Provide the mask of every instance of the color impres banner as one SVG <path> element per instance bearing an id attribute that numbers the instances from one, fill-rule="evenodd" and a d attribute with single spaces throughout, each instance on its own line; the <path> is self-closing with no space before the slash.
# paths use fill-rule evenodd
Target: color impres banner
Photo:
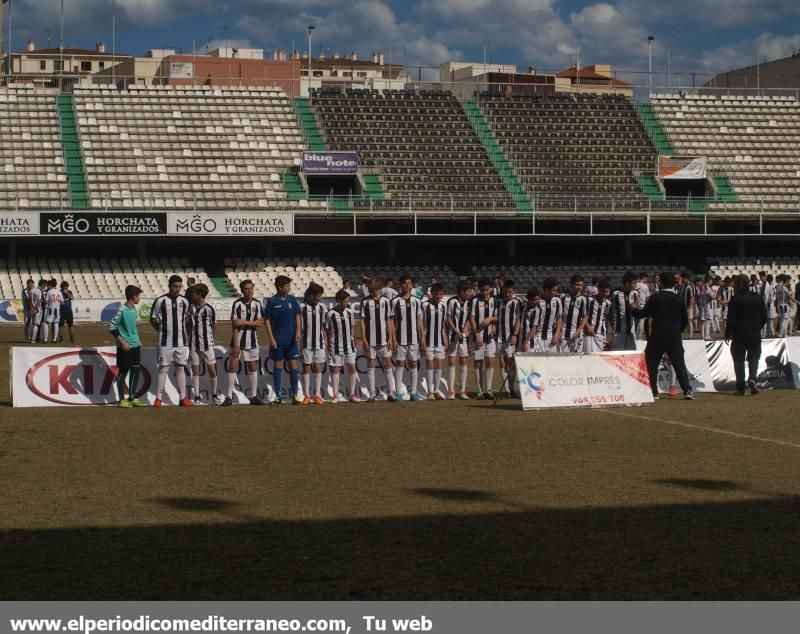
<path id="1" fill-rule="evenodd" d="M 663 180 L 705 180 L 707 176 L 707 165 L 708 161 L 706 157 L 691 157 L 659 156 L 658 161 L 658 176 Z"/>
<path id="2" fill-rule="evenodd" d="M 46 236 L 70 236 L 133 235 L 137 236 L 152 235 L 165 235 L 167 231 L 167 214 L 163 212 L 85 212 L 59 213 L 41 212 L 39 216 L 39 224 L 40 234 Z"/>
<path id="3" fill-rule="evenodd" d="M 762 390 L 775 389 L 800 389 L 800 337 L 785 338 L 762 339 L 762 350 L 758 370 L 757 384 Z M 706 342 L 708 357 L 714 383 L 719 390 L 735 391 L 735 372 L 729 343 L 724 341 Z"/>
<path id="4" fill-rule="evenodd" d="M 215 236 L 224 235 L 247 236 L 280 236 L 293 235 L 294 231 L 293 221 L 295 217 L 290 213 L 279 213 L 269 212 L 257 213 L 235 212 L 213 212 L 211 213 L 168 213 L 167 233 L 172 236 Z"/>
<path id="5" fill-rule="evenodd" d="M 118 401 L 115 382 L 118 373 L 115 347 L 79 348 L 11 347 L 11 390 L 13 407 L 97 406 L 115 405 Z M 137 397 L 150 404 L 154 402 L 157 370 L 157 349 L 142 348 L 142 371 Z M 269 358 L 269 348 L 262 346 L 259 366 L 258 395 L 265 400 L 273 398 L 274 365 Z M 248 404 L 250 396 L 249 376 L 241 363 L 233 395 L 234 404 Z M 218 345 L 215 350 L 219 375 L 219 390 L 226 393 L 230 358 L 228 348 Z M 367 398 L 367 358 L 360 349 L 356 364 L 358 372 L 357 395 L 363 399 Z M 179 401 L 175 378 L 175 369 L 171 368 L 167 385 L 162 400 L 166 405 L 176 405 Z M 380 368 L 376 370 L 377 400 L 386 400 L 388 392 L 383 372 Z M 327 363 L 323 369 L 323 392 L 327 400 L 334 396 Z M 210 387 L 207 369 L 203 366 L 201 380 L 201 396 L 208 403 Z M 425 377 L 425 360 L 420 363 L 420 394 L 427 395 L 427 383 Z M 288 373 L 284 370 L 282 399 L 288 400 L 290 381 Z M 348 386 L 347 376 L 343 375 L 340 382 L 341 399 Z M 446 395 L 448 387 L 443 378 L 439 389 Z M 187 385 L 191 386 L 191 379 L 187 368 Z M 406 370 L 406 383 L 410 378 Z"/>
<path id="6" fill-rule="evenodd" d="M 714 384 L 705 342 L 700 340 L 683 340 L 684 357 L 693 391 L 700 393 L 713 393 L 717 391 Z M 681 391 L 671 365 L 665 354 L 659 365 L 658 380 L 659 393 L 669 393 L 671 385 L 675 384 L 678 391 Z M 647 341 L 637 340 L 637 350 L 645 351 Z"/>
<path id="7" fill-rule="evenodd" d="M 523 409 L 532 410 L 555 408 L 593 408 L 649 405 L 654 402 L 649 382 L 644 356 L 641 352 L 610 352 L 597 354 L 539 354 L 523 353 L 515 355 L 519 375 L 518 379 Z"/>
<path id="8" fill-rule="evenodd" d="M 302 158 L 302 169 L 305 175 L 328 175 L 332 176 L 343 175 L 354 175 L 358 172 L 359 166 L 359 160 L 357 152 L 333 151 L 329 152 L 311 151 L 304 151 Z"/>

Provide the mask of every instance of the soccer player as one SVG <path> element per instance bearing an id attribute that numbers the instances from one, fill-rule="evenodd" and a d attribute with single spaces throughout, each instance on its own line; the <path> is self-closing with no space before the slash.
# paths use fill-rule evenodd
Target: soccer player
<path id="1" fill-rule="evenodd" d="M 447 339 L 446 335 L 447 307 L 443 301 L 444 289 L 443 285 L 434 281 L 428 290 L 429 300 L 422 304 L 422 309 L 425 329 L 427 382 L 428 386 L 428 400 L 445 400 L 445 396 L 439 392 L 442 375 L 442 367 L 446 354 L 445 343 Z"/>
<path id="2" fill-rule="evenodd" d="M 584 352 L 589 353 L 602 353 L 611 342 L 608 336 L 608 324 L 610 320 L 612 306 L 610 298 L 610 284 L 606 279 L 598 283 L 596 296 L 589 300 L 587 311 L 587 318 L 585 327 Z"/>
<path id="3" fill-rule="evenodd" d="M 189 317 L 189 303 L 181 293 L 183 284 L 182 278 L 176 274 L 169 278 L 169 292 L 157 298 L 151 309 L 150 320 L 151 325 L 158 334 L 157 354 L 159 370 L 157 380 L 156 397 L 152 406 L 159 408 L 163 406 L 162 398 L 170 367 L 174 367 L 180 406 L 189 407 L 193 404 L 187 395 L 186 376 L 186 367 L 189 362 L 189 349 L 186 329 Z"/>
<path id="4" fill-rule="evenodd" d="M 497 321 L 498 341 L 501 363 L 501 371 L 504 395 L 508 398 L 512 397 L 516 385 L 515 356 L 519 343 L 519 339 L 523 309 L 522 301 L 516 297 L 515 283 L 511 280 L 506 280 L 503 285 L 501 297 L 498 306 L 498 317 Z"/>
<path id="5" fill-rule="evenodd" d="M 563 304 L 559 296 L 559 282 L 554 278 L 544 279 L 543 285 L 542 298 L 544 302 L 540 334 L 543 352 L 556 353 L 561 352 L 561 343 L 563 336 Z"/>
<path id="6" fill-rule="evenodd" d="M 763 300 L 767 309 L 768 319 L 764 335 L 766 337 L 772 337 L 776 336 L 776 323 L 778 314 L 775 304 L 774 281 L 772 274 L 766 276 L 762 271 L 761 276 L 761 291 Z"/>
<path id="7" fill-rule="evenodd" d="M 720 327 L 721 305 L 719 300 L 719 296 L 721 287 L 721 278 L 709 276 L 708 279 L 710 280 L 709 293 L 711 301 L 710 304 L 711 328 L 712 334 L 720 334 Z"/>
<path id="8" fill-rule="evenodd" d="M 28 279 L 22 293 L 22 301 L 24 317 L 24 332 L 23 334 L 24 340 L 30 342 L 31 338 L 31 324 L 33 319 L 33 315 L 31 309 L 31 294 L 35 289 L 35 283 L 32 279 Z"/>
<path id="9" fill-rule="evenodd" d="M 470 331 L 473 335 L 473 343 L 472 352 L 477 389 L 476 399 L 494 400 L 494 395 L 492 391 L 494 371 L 494 360 L 496 356 L 496 327 L 498 302 L 493 295 L 492 282 L 488 279 L 481 279 L 478 284 L 478 295 L 470 300 L 469 307 Z"/>
<path id="10" fill-rule="evenodd" d="M 386 298 L 391 302 L 398 294 L 394 287 L 394 279 L 390 277 L 385 280 L 381 295 Z"/>
<path id="11" fill-rule="evenodd" d="M 388 388 L 388 401 L 393 402 L 396 398 L 396 387 L 391 358 L 393 349 L 395 348 L 394 335 L 390 318 L 391 312 L 391 303 L 389 299 L 382 295 L 380 284 L 377 280 L 371 280 L 369 288 L 370 296 L 361 302 L 361 325 L 363 333 L 364 348 L 368 358 L 368 369 L 369 401 L 376 401 L 376 389 L 375 370 L 379 359 L 385 374 Z"/>
<path id="12" fill-rule="evenodd" d="M 51 342 L 50 337 L 50 330 L 52 327 L 53 333 L 52 343 L 57 343 L 59 336 L 60 309 L 63 298 L 61 293 L 57 287 L 57 280 L 51 279 L 47 284 L 47 291 L 45 297 L 45 302 L 46 308 L 44 322 L 42 328 L 42 342 L 46 344 Z"/>
<path id="13" fill-rule="evenodd" d="M 532 287 L 527 292 L 527 303 L 524 307 L 524 311 L 522 319 L 520 340 L 522 352 L 543 352 L 540 335 L 543 313 L 543 303 L 541 299 L 541 293 L 538 288 Z"/>
<path id="14" fill-rule="evenodd" d="M 587 314 L 588 298 L 583 294 L 584 280 L 583 276 L 576 274 L 571 277 L 569 291 L 561 296 L 564 314 L 563 329 L 564 333 L 561 343 L 561 352 L 568 353 L 581 353 L 583 348 L 583 337 L 588 318 Z"/>
<path id="15" fill-rule="evenodd" d="M 696 312 L 696 304 L 695 289 L 688 272 L 684 271 L 680 274 L 681 282 L 680 288 L 683 301 L 687 309 L 688 321 L 688 336 L 690 340 L 694 337 Z"/>
<path id="16" fill-rule="evenodd" d="M 457 295 L 449 299 L 446 306 L 448 342 L 447 354 L 449 361 L 449 388 L 448 399 L 453 401 L 456 397 L 455 385 L 456 375 L 456 366 L 460 366 L 460 389 L 457 397 L 462 400 L 470 399 L 466 392 L 469 352 L 468 346 L 469 326 L 469 312 L 468 295 L 471 287 L 469 282 L 463 281 L 457 285 Z"/>
<path id="17" fill-rule="evenodd" d="M 228 373 L 227 395 L 222 405 L 227 407 L 232 405 L 232 398 L 237 376 L 240 366 L 240 361 L 244 362 L 250 385 L 250 391 L 249 403 L 254 406 L 264 406 L 264 401 L 258 396 L 258 382 L 260 351 L 257 332 L 264 322 L 264 308 L 260 301 L 254 299 L 254 283 L 248 279 L 241 282 L 239 286 L 241 295 L 233 304 L 231 312 L 232 332 L 230 363 Z"/>
<path id="18" fill-rule="evenodd" d="M 775 300 L 778 317 L 777 337 L 785 337 L 791 334 L 791 312 L 792 304 L 798 303 L 792 296 L 790 280 L 789 276 L 781 274 L 776 278 L 777 283 L 774 288 Z"/>
<path id="19" fill-rule="evenodd" d="M 300 357 L 299 349 L 302 325 L 300 315 L 301 311 L 299 302 L 290 293 L 292 280 L 286 276 L 282 275 L 275 278 L 276 294 L 267 299 L 264 315 L 266 320 L 266 329 L 272 344 L 270 356 L 274 364 L 274 377 L 275 403 L 281 403 L 282 379 L 284 365 L 288 364 L 290 379 L 290 389 L 292 404 L 297 405 L 303 403 L 299 397 L 300 377 L 299 367 Z"/>
<path id="20" fill-rule="evenodd" d="M 635 321 L 631 308 L 637 308 L 636 297 L 633 293 L 633 285 L 636 278 L 636 273 L 629 271 L 624 274 L 622 288 L 612 293 L 612 315 L 614 330 L 612 349 L 616 351 L 627 350 L 636 350 L 635 335 Z"/>
<path id="21" fill-rule="evenodd" d="M 418 365 L 421 353 L 426 354 L 426 346 L 422 316 L 422 304 L 419 298 L 413 294 L 414 282 L 410 276 L 404 275 L 399 278 L 400 290 L 398 295 L 391 303 L 391 311 L 389 317 L 394 336 L 395 368 L 395 379 L 398 401 L 407 400 L 403 394 L 404 382 L 404 372 L 407 364 L 409 369 L 411 382 L 408 392 L 408 399 L 415 402 L 425 400 L 418 392 Z"/>
<path id="22" fill-rule="evenodd" d="M 356 365 L 356 347 L 354 339 L 354 320 L 353 311 L 350 305 L 350 294 L 344 289 L 337 292 L 335 297 L 336 305 L 326 315 L 327 339 L 330 351 L 330 373 L 333 391 L 333 397 L 331 403 L 335 404 L 339 402 L 339 394 L 340 378 L 342 371 L 346 368 L 349 384 L 349 403 L 361 403 L 356 391 L 356 385 L 358 376 Z"/>
<path id="23" fill-rule="evenodd" d="M 68 327 L 69 331 L 70 342 L 75 342 L 73 330 L 74 320 L 72 304 L 74 297 L 73 293 L 69 288 L 69 283 L 63 280 L 60 286 L 60 290 L 62 297 L 59 326 L 61 334 L 58 341 L 63 341 L 64 326 Z"/>
<path id="24" fill-rule="evenodd" d="M 208 304 L 206 300 L 209 290 L 207 285 L 201 283 L 192 286 L 190 314 L 191 333 L 190 340 L 190 350 L 194 399 L 194 405 L 203 405 L 200 395 L 200 380 L 203 362 L 207 369 L 210 382 L 210 398 L 212 402 L 219 398 L 217 368 L 215 350 L 216 313 L 212 305 Z"/>
<path id="25" fill-rule="evenodd" d="M 326 307 L 320 303 L 324 290 L 322 286 L 312 282 L 304 294 L 304 301 L 301 305 L 301 319 L 304 397 L 303 404 L 307 405 L 313 403 L 321 406 L 324 402 L 321 394 L 322 368 L 326 360 L 327 341 L 324 327 L 325 323 Z M 314 381 L 313 396 L 311 392 L 310 382 L 312 372 Z"/>
<path id="26" fill-rule="evenodd" d="M 708 286 L 703 282 L 702 278 L 698 278 L 695 282 L 696 316 L 700 327 L 701 337 L 704 340 L 710 340 L 710 298 Z"/>
<path id="27" fill-rule="evenodd" d="M 724 278 L 717 294 L 717 298 L 720 308 L 720 313 L 719 317 L 720 325 L 720 332 L 724 332 L 725 327 L 725 323 L 727 319 L 728 305 L 733 295 L 733 289 L 732 282 L 730 277 Z"/>
<path id="28" fill-rule="evenodd" d="M 594 298 L 598 293 L 598 285 L 601 280 L 597 277 L 591 277 L 591 283 L 584 288 L 584 294 L 590 298 Z"/>
<path id="29" fill-rule="evenodd" d="M 130 284 L 125 290 L 126 303 L 122 305 L 110 323 L 110 332 L 117 342 L 117 363 L 118 373 L 117 377 L 118 407 L 122 408 L 143 407 L 147 405 L 137 399 L 136 395 L 141 368 L 141 345 L 137 327 L 138 311 L 136 307 L 140 300 L 142 290 Z M 125 387 L 128 374 L 128 398 L 125 397 Z"/>
<path id="30" fill-rule="evenodd" d="M 43 338 L 43 326 L 46 320 L 47 302 L 48 282 L 44 279 L 39 279 L 38 288 L 41 294 L 41 300 L 39 304 L 39 311 L 40 313 L 36 335 L 36 341 L 43 343 L 47 343 L 46 339 Z"/>
<path id="31" fill-rule="evenodd" d="M 651 286 L 650 281 L 646 272 L 640 272 L 637 280 L 634 286 L 636 305 L 637 309 L 643 310 L 651 294 Z M 636 319 L 636 335 L 640 338 L 647 338 L 647 318 Z"/>

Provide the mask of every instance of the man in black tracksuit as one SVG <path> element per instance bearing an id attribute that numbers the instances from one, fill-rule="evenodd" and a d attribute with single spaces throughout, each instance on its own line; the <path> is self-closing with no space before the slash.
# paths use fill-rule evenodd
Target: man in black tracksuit
<path id="1" fill-rule="evenodd" d="M 645 351 L 645 355 L 653 396 L 658 399 L 658 371 L 663 354 L 667 355 L 676 373 L 677 378 L 686 399 L 693 400 L 694 398 L 684 357 L 684 350 L 681 335 L 689 323 L 687 309 L 683 300 L 674 290 L 676 282 L 674 273 L 661 273 L 660 278 L 660 292 L 650 298 L 643 309 L 631 308 L 633 315 L 638 318 L 652 318 L 651 332 Z"/>
<path id="2" fill-rule="evenodd" d="M 745 395 L 745 359 L 749 370 L 747 385 L 752 395 L 759 394 L 756 381 L 761 353 L 761 333 L 768 317 L 764 302 L 759 295 L 749 290 L 749 279 L 744 275 L 734 278 L 735 293 L 728 306 L 728 318 L 726 324 L 725 340 L 731 342 L 731 350 L 736 378 L 736 395 Z"/>

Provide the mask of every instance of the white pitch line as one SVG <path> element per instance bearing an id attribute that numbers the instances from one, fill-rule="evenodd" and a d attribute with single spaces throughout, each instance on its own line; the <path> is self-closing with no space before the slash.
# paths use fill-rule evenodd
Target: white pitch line
<path id="1" fill-rule="evenodd" d="M 790 442 L 744 434 L 727 430 L 682 422 L 641 415 L 622 412 L 618 410 L 606 409 L 597 409 L 596 411 L 624 417 L 649 421 L 719 434 L 738 438 L 800 449 L 800 444 Z"/>

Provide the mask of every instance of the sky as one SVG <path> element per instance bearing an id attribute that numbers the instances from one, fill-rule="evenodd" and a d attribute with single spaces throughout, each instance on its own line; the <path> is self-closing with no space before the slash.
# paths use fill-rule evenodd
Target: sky
<path id="1" fill-rule="evenodd" d="M 384 51 L 386 60 L 416 66 L 434 66 L 450 60 L 483 62 L 485 52 L 489 63 L 514 63 L 521 69 L 561 70 L 574 64 L 577 50 L 581 66 L 608 62 L 618 69 L 645 72 L 648 67 L 648 35 L 655 37 L 652 50 L 654 72 L 665 74 L 669 66 L 674 85 L 693 74 L 712 74 L 762 61 L 785 57 L 800 49 L 800 4 L 799 0 L 619 0 L 608 2 L 580 2 L 576 0 L 117 0 L 117 51 L 139 55 L 152 48 L 173 48 L 200 53 L 220 45 L 263 48 L 306 49 L 306 26 L 314 23 L 313 55 L 358 52 L 363 59 L 373 51 Z M 13 0 L 13 48 L 18 51 L 31 38 L 40 48 L 48 44 L 58 47 L 60 0 Z M 95 41 L 104 40 L 110 50 L 112 0 L 65 0 L 65 46 L 94 47 Z"/>

